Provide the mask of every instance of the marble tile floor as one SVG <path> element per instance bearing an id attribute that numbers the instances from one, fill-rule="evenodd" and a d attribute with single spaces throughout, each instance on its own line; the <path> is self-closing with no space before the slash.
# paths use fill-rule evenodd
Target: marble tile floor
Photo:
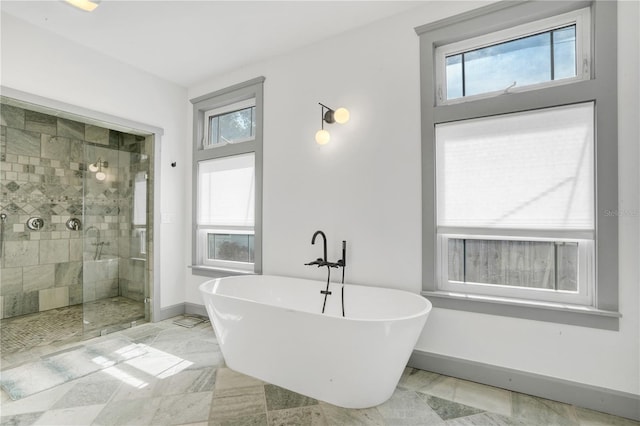
<path id="1" fill-rule="evenodd" d="M 112 338 L 117 335 L 135 343 L 149 347 L 147 355 L 102 370 L 13 402 L 2 390 L 0 401 L 0 425 L 181 425 L 185 426 L 232 425 L 456 425 L 636 425 L 640 423 L 572 406 L 415 369 L 407 368 L 390 400 L 376 407 L 362 410 L 343 409 L 258 380 L 226 368 L 210 323 L 206 322 L 190 328 L 174 325 L 175 318 L 156 323 L 149 323 L 90 340 Z M 35 357 L 72 349 L 77 342 L 65 345 L 42 347 Z M 27 362 L 27 357 L 3 363 L 2 370 Z"/>

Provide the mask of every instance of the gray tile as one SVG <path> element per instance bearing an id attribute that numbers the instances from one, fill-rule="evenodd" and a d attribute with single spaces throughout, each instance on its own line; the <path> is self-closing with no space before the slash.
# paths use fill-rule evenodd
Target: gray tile
<path id="1" fill-rule="evenodd" d="M 247 388 L 261 387 L 265 384 L 260 380 L 247 375 L 242 374 L 228 368 L 218 368 L 216 372 L 216 377 L 215 396 L 224 396 L 237 395 L 243 391 L 240 389 Z M 264 395 L 264 390 L 261 391 Z"/>
<path id="2" fill-rule="evenodd" d="M 180 373 L 158 381 L 155 385 L 153 391 L 153 396 L 165 396 L 179 394 L 209 392 L 213 392 L 215 383 L 215 368 L 210 368 L 212 367 L 198 370 L 185 370 Z"/>
<path id="3" fill-rule="evenodd" d="M 93 423 L 95 425 L 113 426 L 124 425 L 151 425 L 155 414 L 159 407 L 161 402 L 161 398 L 155 398 L 151 399 L 146 399 L 124 400 L 113 401 L 107 404 L 104 409 L 100 412 Z"/>
<path id="4" fill-rule="evenodd" d="M 512 400 L 510 391 L 490 386 L 464 380 L 456 379 L 455 394 L 452 400 L 458 403 L 484 410 L 508 416 L 512 415 Z"/>
<path id="5" fill-rule="evenodd" d="M 267 409 L 269 411 L 308 406 L 318 404 L 317 400 L 291 391 L 272 384 L 264 384 Z"/>
<path id="6" fill-rule="evenodd" d="M 580 426 L 639 426 L 640 422 L 638 422 L 620 417 L 577 407 L 574 407 Z"/>
<path id="7" fill-rule="evenodd" d="M 48 411 L 63 394 L 73 386 L 71 383 L 66 383 L 62 385 L 21 399 L 16 401 L 8 400 L 2 400 L 2 415 L 5 416 Z M 23 362 L 25 358 L 25 352 L 18 353 Z M 6 368 L 4 362 L 2 368 Z M 2 391 L 3 395 L 6 395 L 6 392 Z"/>
<path id="8" fill-rule="evenodd" d="M 178 423 L 191 423 L 205 421 L 209 418 L 210 407 L 212 396 L 212 392 L 199 392 L 201 393 L 182 394 L 169 396 L 161 398 L 159 408 L 156 412 L 151 422 L 152 425 L 170 425 Z"/>
<path id="9" fill-rule="evenodd" d="M 543 426 L 542 424 L 532 423 L 519 420 L 493 413 L 486 412 L 465 417 L 460 417 L 446 421 L 446 426 Z M 550 425 L 543 425 L 546 426 L 552 426 Z"/>
<path id="10" fill-rule="evenodd" d="M 46 158 L 63 161 L 67 163 L 67 167 L 70 159 L 70 139 L 58 136 L 52 136 L 44 133 L 41 137 L 41 157 Z"/>
<path id="11" fill-rule="evenodd" d="M 79 238 L 77 239 L 69 239 L 69 261 L 82 261 L 83 259 L 82 255 L 83 251 L 83 240 Z"/>
<path id="12" fill-rule="evenodd" d="M 457 379 L 426 371 L 412 368 L 407 368 L 403 373 L 398 385 L 399 388 L 412 390 L 450 400 L 453 400 L 455 390 L 457 383 Z"/>
<path id="13" fill-rule="evenodd" d="M 22 155 L 26 156 L 39 157 L 40 155 L 40 133 L 30 131 L 11 128 L 7 128 L 7 134 L 6 138 L 7 144 L 7 154 Z"/>
<path id="14" fill-rule="evenodd" d="M 426 402 L 413 391 L 401 389 L 397 389 L 388 401 L 376 407 L 382 416 L 386 424 L 393 425 L 443 425 L 444 421 L 440 418 L 434 410 L 430 408 Z"/>
<path id="15" fill-rule="evenodd" d="M 69 262 L 59 263 L 55 264 L 55 286 L 65 286 L 82 285 L 82 270 L 83 272 L 82 262 L 76 261 L 78 262 Z"/>
<path id="16" fill-rule="evenodd" d="M 2 104 L 0 107 L 0 125 L 10 127 L 21 129 L 24 129 L 25 123 L 25 111 L 21 108 L 9 105 Z"/>
<path id="17" fill-rule="evenodd" d="M 72 285 L 68 287 L 69 297 L 69 305 L 74 305 L 83 303 L 83 289 L 82 284 L 77 284 L 79 285 Z"/>
<path id="18" fill-rule="evenodd" d="M 541 424 L 566 425 L 578 425 L 579 423 L 574 407 L 562 403 L 517 393 L 513 393 L 513 418 L 519 420 Z"/>
<path id="19" fill-rule="evenodd" d="M 56 135 L 56 117 L 49 115 L 29 110 L 25 110 L 25 129 L 28 130 L 40 133 L 44 133 L 52 135 Z"/>
<path id="20" fill-rule="evenodd" d="M 85 156 L 85 143 L 82 141 L 72 139 L 70 142 L 70 153 L 69 160 L 75 162 L 79 163 L 82 165 L 86 164 L 88 159 Z M 86 169 L 81 166 L 81 170 L 86 170 Z"/>
<path id="21" fill-rule="evenodd" d="M 238 415 L 237 417 L 221 419 L 214 418 L 210 418 L 207 424 L 210 426 L 268 426 L 267 413 L 255 415 Z"/>
<path id="22" fill-rule="evenodd" d="M 268 414 L 269 426 L 282 426 L 286 425 L 305 426 L 322 426 L 327 425 L 327 423 L 323 413 L 319 406 L 308 406 L 304 407 L 271 411 Z"/>
<path id="23" fill-rule="evenodd" d="M 235 388 L 236 391 L 241 389 L 241 392 L 236 392 L 235 395 L 225 395 L 224 390 L 221 394 L 216 388 L 215 396 L 212 401 L 210 413 L 210 418 L 219 422 L 228 421 L 239 417 L 252 416 L 258 416 L 266 414 L 266 408 L 264 390 L 263 385 L 239 388 Z"/>
<path id="24" fill-rule="evenodd" d="M 209 368 L 204 368 L 200 370 L 188 370 L 184 373 L 198 373 L 195 379 L 187 389 L 186 392 L 200 392 L 213 391 L 215 386 L 216 368 L 211 367 Z"/>
<path id="25" fill-rule="evenodd" d="M 190 370 L 195 370 L 204 368 L 209 367 L 225 367 L 224 360 L 221 352 L 215 351 L 217 352 L 212 352 L 190 353 L 185 355 L 181 355 L 183 358 L 192 364 L 186 368 Z"/>
<path id="26" fill-rule="evenodd" d="M 18 267 L 16 268 L 2 268 L 0 271 L 1 276 L 0 283 L 0 295 L 13 294 L 22 292 L 22 268 Z"/>
<path id="27" fill-rule="evenodd" d="M 85 126 L 85 139 L 87 141 L 104 145 L 109 145 L 109 131 L 108 129 L 87 124 Z"/>
<path id="28" fill-rule="evenodd" d="M 376 408 L 360 409 L 349 409 L 335 406 L 321 401 L 319 404 L 328 426 L 341 426 L 345 425 L 356 426 L 384 426 L 384 420 Z"/>
<path id="29" fill-rule="evenodd" d="M 433 396 L 418 393 L 419 396 L 424 399 L 431 408 L 444 420 L 448 420 L 461 417 L 469 416 L 484 412 L 482 410 Z"/>
<path id="30" fill-rule="evenodd" d="M 5 426 L 29 426 L 34 424 L 43 413 L 41 412 L 35 412 L 33 413 L 27 413 L 9 416 L 2 416 L 0 419 L 0 425 Z"/>
<path id="31" fill-rule="evenodd" d="M 28 314 L 38 312 L 39 308 L 39 293 L 35 291 L 28 293 L 21 293 L 3 296 L 3 314 L 5 318 Z"/>
<path id="32" fill-rule="evenodd" d="M 42 240 L 40 243 L 40 264 L 56 263 L 69 262 L 69 240 Z"/>
<path id="33" fill-rule="evenodd" d="M 62 118 L 57 118 L 57 135 L 67 138 L 82 140 L 84 140 L 85 136 L 85 124 L 83 123 Z"/>
<path id="34" fill-rule="evenodd" d="M 69 287 L 56 287 L 54 288 L 39 290 L 39 311 L 43 311 L 67 306 L 69 305 Z"/>
<path id="35" fill-rule="evenodd" d="M 104 403 L 99 405 L 85 406 L 51 410 L 44 413 L 34 424 L 34 426 L 50 426 L 54 425 L 75 426 L 79 426 L 91 424 L 98 414 L 105 407 Z"/>
<path id="36" fill-rule="evenodd" d="M 40 258 L 40 243 L 37 241 L 4 241 L 4 265 L 8 268 L 19 266 L 28 266 L 37 265 Z"/>
<path id="37" fill-rule="evenodd" d="M 139 327 L 135 327 L 122 331 L 121 334 L 129 338 L 136 343 L 142 343 L 138 340 L 145 339 L 147 344 L 151 343 L 162 329 L 154 324 L 148 324 Z"/>
<path id="38" fill-rule="evenodd" d="M 104 280 L 96 281 L 95 286 L 95 293 L 96 299 L 102 299 L 114 297 L 118 296 L 118 292 L 119 288 L 117 279 L 113 279 L 109 280 Z"/>
<path id="39" fill-rule="evenodd" d="M 47 265 L 43 265 L 27 266 L 23 268 L 23 290 L 26 292 L 37 291 L 53 287 L 55 283 L 55 265 L 51 264 Z"/>
<path id="40" fill-rule="evenodd" d="M 87 406 L 105 404 L 109 401 L 111 397 L 121 384 L 121 382 L 116 380 L 108 380 L 91 383 L 78 383 L 69 390 L 51 409 L 58 409 L 82 406 Z"/>

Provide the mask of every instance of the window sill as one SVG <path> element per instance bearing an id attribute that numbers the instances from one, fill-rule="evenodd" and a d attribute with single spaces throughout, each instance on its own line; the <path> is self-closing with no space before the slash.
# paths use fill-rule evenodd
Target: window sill
<path id="1" fill-rule="evenodd" d="M 188 265 L 188 268 L 192 268 L 192 274 L 195 275 L 204 276 L 214 278 L 219 278 L 228 276 L 245 275 L 252 275 L 256 273 L 253 271 L 225 268 L 213 267 L 201 265 Z"/>
<path id="2" fill-rule="evenodd" d="M 592 307 L 546 302 L 541 302 L 518 299 L 512 299 L 455 293 L 440 291 L 422 291 L 422 295 L 430 300 L 435 308 L 459 310 L 494 315 L 580 326 L 615 331 L 619 331 L 619 319 L 622 315 L 618 312 L 602 310 Z"/>

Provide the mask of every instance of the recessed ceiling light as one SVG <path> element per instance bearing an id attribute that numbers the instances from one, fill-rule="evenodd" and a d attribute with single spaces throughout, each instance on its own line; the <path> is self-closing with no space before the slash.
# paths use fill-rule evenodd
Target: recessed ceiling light
<path id="1" fill-rule="evenodd" d="M 64 0 L 68 3 L 84 11 L 90 12 L 94 10 L 94 9 L 98 7 L 98 2 L 89 0 Z"/>

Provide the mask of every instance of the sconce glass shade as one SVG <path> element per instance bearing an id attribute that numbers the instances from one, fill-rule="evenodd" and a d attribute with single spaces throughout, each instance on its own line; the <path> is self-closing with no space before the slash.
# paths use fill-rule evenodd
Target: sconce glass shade
<path id="1" fill-rule="evenodd" d="M 316 133 L 315 138 L 316 142 L 320 145 L 323 145 L 328 143 L 330 139 L 330 135 L 328 131 L 323 129 L 321 130 L 320 130 Z"/>
<path id="2" fill-rule="evenodd" d="M 95 163 L 93 163 L 88 166 L 88 170 L 92 172 L 97 172 L 99 169 L 97 162 Z"/>
<path id="3" fill-rule="evenodd" d="M 349 120 L 350 116 L 350 115 L 349 111 L 345 108 L 341 107 L 334 111 L 333 117 L 336 123 L 343 124 L 345 123 Z"/>
<path id="4" fill-rule="evenodd" d="M 97 172 L 95 176 L 97 180 L 102 181 L 104 181 L 106 178 L 106 174 L 104 172 L 100 171 L 98 172 Z"/>

